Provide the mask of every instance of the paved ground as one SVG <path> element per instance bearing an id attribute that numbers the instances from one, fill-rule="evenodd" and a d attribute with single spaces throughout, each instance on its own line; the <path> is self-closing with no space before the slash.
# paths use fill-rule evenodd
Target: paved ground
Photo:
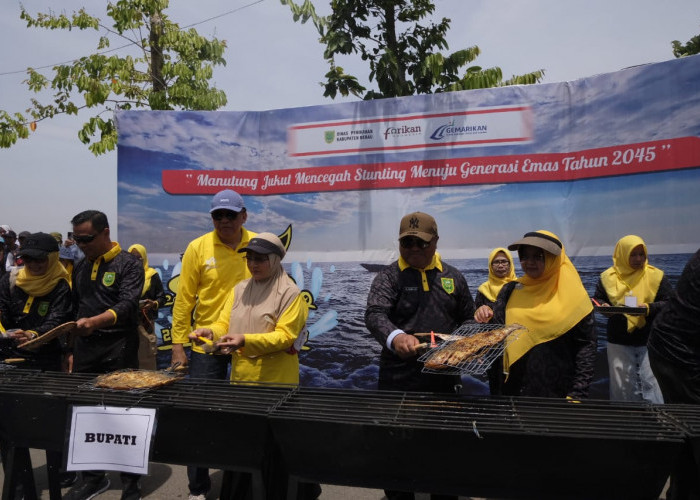
<path id="1" fill-rule="evenodd" d="M 184 499 L 188 497 L 186 470 L 184 466 L 155 463 L 151 463 L 148 477 L 142 478 L 142 497 L 151 500 L 163 500 Z M 322 485 L 323 490 L 320 500 L 381 500 L 385 498 L 382 490 L 329 485 Z M 45 459 L 45 453 L 41 450 L 31 450 L 32 461 L 38 492 L 42 500 L 49 500 L 49 495 Z M 109 472 L 111 484 L 109 490 L 97 497 L 101 500 L 119 500 L 121 495 L 121 485 L 118 472 Z M 207 500 L 213 500 L 218 498 L 222 475 L 222 470 L 212 470 L 211 474 L 213 486 Z M 429 500 L 429 494 L 416 494 L 416 500 Z M 0 467 L 0 486 L 4 477 Z M 665 489 L 661 496 L 660 500 L 665 499 Z M 71 488 L 67 488 L 63 490 L 64 496 Z M 469 500 L 468 497 L 460 497 L 460 500 Z M 473 498 L 470 500 L 487 500 Z"/>
<path id="2" fill-rule="evenodd" d="M 142 494 L 144 498 L 151 500 L 163 500 L 184 499 L 188 497 L 186 470 L 184 466 L 155 463 L 151 463 L 148 476 L 142 478 Z M 323 491 L 320 500 L 381 500 L 384 496 L 383 491 L 370 489 L 346 487 L 331 485 L 322 485 Z M 45 453 L 41 450 L 31 450 L 32 461 L 38 492 L 42 500 L 49 500 L 47 473 L 45 461 Z M 119 500 L 121 495 L 121 485 L 118 472 L 109 472 L 111 484 L 109 490 L 97 497 L 101 500 Z M 222 475 L 222 470 L 211 470 L 212 490 L 207 498 L 212 500 L 218 498 Z M 429 495 L 417 495 L 417 500 L 429 500 Z M 4 477 L 0 467 L 0 486 Z M 63 490 L 64 496 L 71 488 L 67 488 Z"/>

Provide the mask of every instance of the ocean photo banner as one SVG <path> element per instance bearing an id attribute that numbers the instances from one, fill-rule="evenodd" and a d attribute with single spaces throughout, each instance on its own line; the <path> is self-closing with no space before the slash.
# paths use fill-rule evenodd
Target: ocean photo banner
<path id="1" fill-rule="evenodd" d="M 246 228 L 292 235 L 285 263 L 301 288 L 308 290 L 317 307 L 310 316 L 311 342 L 329 342 L 324 348 L 302 353 L 302 379 L 315 384 L 370 388 L 375 379 L 379 345 L 364 329 L 363 314 L 373 270 L 398 258 L 398 229 L 401 216 L 413 211 L 428 212 L 437 219 L 439 233 L 438 252 L 465 274 L 473 294 L 487 276 L 486 259 L 492 248 L 506 246 L 530 230 L 547 229 L 560 236 L 592 294 L 599 272 L 610 265 L 614 243 L 625 234 L 636 234 L 644 238 L 655 266 L 654 255 L 676 255 L 664 264 L 679 273 L 686 257 L 700 245 L 700 55 L 567 82 L 498 88 L 265 111 L 118 111 L 118 234 L 122 248 L 138 242 L 148 249 L 150 262 L 157 265 L 171 297 L 175 295 L 180 256 L 190 241 L 214 228 L 208 213 L 212 194 L 229 187 L 243 195 L 248 213 Z M 170 316 L 167 307 L 159 312 L 157 331 L 163 347 L 168 345 Z"/>

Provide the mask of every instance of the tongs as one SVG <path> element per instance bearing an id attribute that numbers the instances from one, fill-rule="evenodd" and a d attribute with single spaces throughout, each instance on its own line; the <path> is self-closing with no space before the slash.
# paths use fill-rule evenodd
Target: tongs
<path id="1" fill-rule="evenodd" d="M 423 337 L 428 337 L 427 341 L 416 345 L 416 350 L 426 350 L 437 347 L 443 343 L 452 341 L 460 339 L 462 337 L 458 335 L 448 334 L 429 332 L 419 333 L 412 334 L 418 338 Z M 439 339 L 440 343 L 435 343 L 435 339 Z"/>
<path id="2" fill-rule="evenodd" d="M 166 373 L 171 374 L 186 374 L 188 370 L 188 368 L 185 364 L 184 367 L 180 361 L 174 363 L 163 371 Z"/>

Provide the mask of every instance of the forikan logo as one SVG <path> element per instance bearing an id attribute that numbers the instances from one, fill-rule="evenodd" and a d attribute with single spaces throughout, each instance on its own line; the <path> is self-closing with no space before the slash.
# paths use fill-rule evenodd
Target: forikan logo
<path id="1" fill-rule="evenodd" d="M 403 125 L 399 127 L 389 127 L 385 130 L 384 135 L 385 140 L 388 140 L 389 136 L 393 137 L 402 136 L 413 135 L 422 133 L 422 126 L 411 126 Z"/>
<path id="2" fill-rule="evenodd" d="M 455 126 L 454 120 L 449 123 L 439 126 L 430 136 L 430 138 L 437 141 L 442 140 L 446 137 L 463 135 L 482 134 L 487 133 L 487 125 L 467 125 Z"/>

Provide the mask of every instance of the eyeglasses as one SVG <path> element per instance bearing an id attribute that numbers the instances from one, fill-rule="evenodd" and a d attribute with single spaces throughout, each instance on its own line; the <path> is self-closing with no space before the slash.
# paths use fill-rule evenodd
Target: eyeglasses
<path id="1" fill-rule="evenodd" d="M 244 257 L 247 261 L 252 262 L 256 262 L 260 263 L 265 262 L 269 262 L 269 256 L 267 255 L 254 255 L 246 254 Z"/>
<path id="2" fill-rule="evenodd" d="M 212 219 L 216 221 L 220 221 L 224 218 L 232 221 L 236 219 L 239 213 L 234 211 L 228 210 L 217 210 L 211 213 Z"/>
<path id="3" fill-rule="evenodd" d="M 492 266 L 509 266 L 510 264 L 508 260 L 496 260 L 492 261 Z"/>
<path id="4" fill-rule="evenodd" d="M 91 242 L 97 237 L 99 233 L 95 234 L 85 235 L 76 235 L 74 234 L 72 239 L 77 243 L 82 243 L 86 244 Z"/>
<path id="5" fill-rule="evenodd" d="M 401 248 L 409 249 L 417 246 L 418 248 L 423 250 L 427 248 L 431 245 L 431 241 L 427 242 L 417 237 L 407 236 L 399 240 Z"/>

